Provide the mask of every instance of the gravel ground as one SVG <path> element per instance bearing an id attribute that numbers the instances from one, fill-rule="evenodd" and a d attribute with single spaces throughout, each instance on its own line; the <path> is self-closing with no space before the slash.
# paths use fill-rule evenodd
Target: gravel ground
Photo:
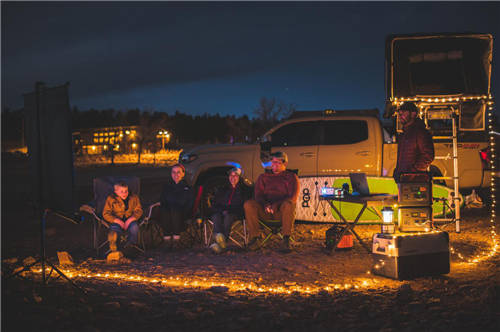
<path id="1" fill-rule="evenodd" d="M 109 265 L 90 250 L 91 228 L 89 222 L 76 225 L 52 218 L 47 221 L 47 256 L 56 263 L 56 251 L 68 251 L 76 263 L 71 269 L 94 277 L 73 277 L 74 282 L 87 292 L 82 293 L 61 278 L 52 278 L 46 287 L 41 285 L 40 274 L 28 272 L 19 277 L 5 279 L 5 274 L 24 265 L 22 261 L 39 253 L 39 221 L 26 201 L 28 184 L 23 183 L 22 164 L 7 169 L 3 163 L 2 175 L 2 331 L 135 331 L 249 330 L 317 331 L 330 330 L 364 331 L 500 331 L 500 291 L 499 254 L 474 264 L 466 263 L 469 259 L 489 253 L 493 245 L 489 212 L 486 208 L 463 211 L 462 233 L 455 233 L 453 224 L 447 227 L 454 252 L 451 256 L 451 272 L 446 275 L 399 281 L 370 274 L 374 259 L 355 240 L 354 249 L 327 255 L 322 250 L 326 226 L 296 225 L 294 252 L 282 255 L 277 249 L 278 242 L 274 241 L 268 247 L 257 252 L 246 252 L 233 247 L 225 253 L 216 256 L 200 245 L 188 248 L 187 240 L 173 248 L 166 246 L 150 251 L 129 263 Z M 119 167 L 115 172 L 140 174 L 144 193 L 152 199 L 158 194 L 167 170 L 160 168 L 135 167 Z M 83 202 L 91 189 L 88 180 L 97 174 L 109 174 L 110 169 L 100 168 L 77 169 L 77 189 Z M 368 244 L 379 227 L 364 225 L 355 229 Z M 104 279 L 105 273 L 140 276 L 146 280 L 165 280 L 157 283 L 117 278 Z"/>

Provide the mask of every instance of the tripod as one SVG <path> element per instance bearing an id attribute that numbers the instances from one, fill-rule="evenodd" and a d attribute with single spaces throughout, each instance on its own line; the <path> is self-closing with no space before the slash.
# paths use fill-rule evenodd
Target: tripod
<path id="1" fill-rule="evenodd" d="M 28 270 L 33 266 L 41 262 L 42 272 L 42 280 L 44 285 L 48 284 L 49 279 L 51 275 L 54 270 L 63 278 L 69 282 L 70 284 L 84 293 L 86 293 L 86 291 L 77 285 L 61 271 L 53 264 L 46 258 L 45 245 L 45 227 L 47 214 L 52 211 L 49 209 L 45 209 L 41 216 L 41 248 L 40 257 L 34 262 L 26 266 L 21 270 L 14 273 L 5 277 L 8 279 Z M 50 272 L 48 276 L 46 276 L 45 265 L 52 267 Z M 52 212 L 62 218 L 63 218 L 75 223 L 74 221 L 56 212 Z"/>

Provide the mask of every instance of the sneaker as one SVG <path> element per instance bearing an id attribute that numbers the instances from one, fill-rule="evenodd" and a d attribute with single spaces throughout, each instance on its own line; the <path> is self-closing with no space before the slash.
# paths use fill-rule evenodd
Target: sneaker
<path id="1" fill-rule="evenodd" d="M 286 253 L 290 253 L 292 250 L 289 237 L 287 236 L 286 235 L 283 239 L 280 249 L 281 252 Z"/>
<path id="2" fill-rule="evenodd" d="M 164 241 L 170 241 L 172 238 L 172 236 L 168 235 L 167 236 L 163 236 Z"/>
<path id="3" fill-rule="evenodd" d="M 223 249 L 216 243 L 213 243 L 210 247 L 210 248 L 213 252 L 217 254 L 221 253 Z"/>
<path id="4" fill-rule="evenodd" d="M 113 231 L 112 231 L 108 233 L 108 238 L 110 251 L 113 252 L 117 251 L 117 233 Z"/>
<path id="5" fill-rule="evenodd" d="M 215 236 L 215 240 L 217 244 L 218 244 L 221 249 L 226 249 L 226 241 L 225 236 L 221 233 L 217 233 Z"/>
<path id="6" fill-rule="evenodd" d="M 254 251 L 260 249 L 261 244 L 259 239 L 258 237 L 254 237 L 249 241 L 247 246 L 248 250 Z"/>
<path id="7" fill-rule="evenodd" d="M 173 234 L 172 239 L 178 241 L 176 240 L 180 240 L 180 235 L 174 235 Z"/>

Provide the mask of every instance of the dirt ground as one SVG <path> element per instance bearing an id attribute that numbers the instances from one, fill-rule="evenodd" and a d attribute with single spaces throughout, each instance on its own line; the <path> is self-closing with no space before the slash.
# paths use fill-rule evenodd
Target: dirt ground
<path id="1" fill-rule="evenodd" d="M 68 271 L 80 271 L 84 276 L 71 278 L 77 285 L 86 291 L 86 295 L 60 278 L 51 278 L 47 286 L 42 285 L 39 273 L 28 272 L 19 277 L 7 278 L 8 273 L 22 266 L 25 259 L 40 253 L 40 223 L 29 200 L 30 188 L 27 165 L 20 158 L 2 157 L 2 331 L 154 331 L 231 330 L 254 331 L 258 330 L 309 331 L 339 330 L 358 331 L 500 331 L 500 291 L 499 254 L 484 259 L 494 245 L 488 208 L 463 210 L 462 233 L 454 233 L 454 225 L 445 226 L 454 251 L 451 255 L 451 272 L 446 275 L 398 281 L 368 273 L 374 264 L 372 256 L 355 240 L 353 249 L 328 255 L 322 250 L 327 225 L 296 225 L 294 251 L 287 255 L 277 250 L 278 241 L 274 241 L 266 248 L 256 252 L 247 252 L 233 247 L 226 253 L 215 255 L 201 245 L 169 247 L 165 246 L 148 252 L 129 263 L 109 265 L 91 249 L 91 225 L 88 221 L 77 225 L 55 218 L 48 218 L 46 229 L 46 253 L 52 262 L 57 263 L 56 251 L 68 251 L 76 263 Z M 76 189 L 80 203 L 91 199 L 91 180 L 94 176 L 116 174 L 135 174 L 141 177 L 141 193 L 145 202 L 155 202 L 169 173 L 167 168 L 120 166 L 113 169 L 104 167 L 76 169 Z M 380 226 L 363 224 L 355 229 L 368 245 Z M 126 277 L 104 278 L 105 274 L 140 276 L 144 281 L 131 280 Z M 466 261 L 481 256 L 479 263 L 470 264 Z M 145 282 L 154 279 L 165 282 Z"/>

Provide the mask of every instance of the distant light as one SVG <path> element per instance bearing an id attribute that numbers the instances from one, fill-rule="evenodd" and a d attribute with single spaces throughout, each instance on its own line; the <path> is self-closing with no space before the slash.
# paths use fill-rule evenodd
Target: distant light
<path id="1" fill-rule="evenodd" d="M 131 133 L 129 132 L 131 131 L 127 130 L 126 129 L 125 134 L 129 135 Z"/>
<path id="2" fill-rule="evenodd" d="M 158 133 L 160 135 L 164 134 L 162 133 L 164 132 L 160 130 Z"/>
<path id="3" fill-rule="evenodd" d="M 132 148 L 135 148 L 133 149 L 137 148 L 137 144 L 135 143 L 133 143 L 132 146 Z"/>

